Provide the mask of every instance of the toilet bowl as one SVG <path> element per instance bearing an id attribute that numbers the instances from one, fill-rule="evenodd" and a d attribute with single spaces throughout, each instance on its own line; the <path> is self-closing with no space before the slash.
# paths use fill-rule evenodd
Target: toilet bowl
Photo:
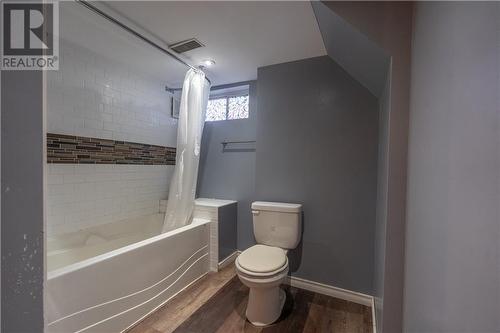
<path id="1" fill-rule="evenodd" d="M 288 260 L 286 256 L 286 252 L 280 248 L 262 245 L 256 245 L 244 251 L 235 261 L 237 274 L 241 282 L 249 288 L 249 298 L 246 311 L 246 317 L 254 326 L 265 326 L 273 323 L 280 317 L 283 306 L 285 302 L 286 294 L 279 286 L 285 281 L 288 271 Z"/>
<path id="2" fill-rule="evenodd" d="M 247 319 L 255 326 L 265 326 L 273 323 L 280 317 L 286 298 L 286 293 L 279 287 L 285 280 L 289 271 L 287 251 L 296 247 L 300 241 L 301 227 L 301 204 L 296 204 L 269 202 L 253 202 L 252 208 L 254 232 L 255 238 L 258 244 L 249 248 L 241 253 L 236 259 L 235 263 L 237 275 L 243 284 L 250 288 L 246 314 Z"/>

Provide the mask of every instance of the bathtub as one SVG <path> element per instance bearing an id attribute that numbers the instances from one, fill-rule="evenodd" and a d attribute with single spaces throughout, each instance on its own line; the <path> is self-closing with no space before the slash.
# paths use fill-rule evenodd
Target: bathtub
<path id="1" fill-rule="evenodd" d="M 80 261 L 100 255 L 125 246 L 134 243 L 147 239 L 160 234 L 164 218 L 164 213 L 158 213 L 114 222 L 88 228 L 74 232 L 51 236 L 47 238 L 47 268 L 48 272 L 61 268 Z"/>
<path id="2" fill-rule="evenodd" d="M 209 269 L 210 255 L 210 219 L 194 218 L 190 225 L 159 235 L 163 221 L 163 213 L 95 227 L 68 234 L 47 238 L 47 265 L 48 275 L 46 287 L 46 319 L 48 332 L 119 332 L 126 329 L 160 306 L 180 291 L 207 273 Z"/>

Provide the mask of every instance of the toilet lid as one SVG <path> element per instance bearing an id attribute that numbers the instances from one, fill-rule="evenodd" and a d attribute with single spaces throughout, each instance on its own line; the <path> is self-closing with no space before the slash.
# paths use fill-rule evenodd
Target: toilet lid
<path id="1" fill-rule="evenodd" d="M 286 264 L 287 260 L 285 253 L 281 248 L 263 245 L 259 244 L 251 247 L 241 253 L 237 259 L 239 265 L 246 270 L 258 273 L 265 273 L 275 271 L 282 267 Z"/>

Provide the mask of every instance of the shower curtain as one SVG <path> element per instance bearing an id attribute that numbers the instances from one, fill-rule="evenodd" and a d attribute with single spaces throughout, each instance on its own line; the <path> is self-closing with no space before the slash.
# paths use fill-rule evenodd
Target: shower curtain
<path id="1" fill-rule="evenodd" d="M 194 207 L 194 203 L 197 181 L 201 139 L 205 120 L 205 116 L 210 86 L 203 72 L 195 69 L 190 69 L 187 73 L 183 84 L 180 107 L 178 126 L 177 141 L 176 164 L 173 177 L 170 186 L 166 213 L 162 232 L 166 232 L 188 224 L 190 220 Z"/>

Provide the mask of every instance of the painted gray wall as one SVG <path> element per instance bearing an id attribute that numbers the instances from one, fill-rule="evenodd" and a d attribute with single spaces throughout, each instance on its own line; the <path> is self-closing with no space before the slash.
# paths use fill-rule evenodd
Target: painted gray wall
<path id="1" fill-rule="evenodd" d="M 257 97 L 258 101 L 256 179 L 256 197 L 260 200 L 302 203 L 304 208 L 303 237 L 299 247 L 290 253 L 292 275 L 360 292 L 372 293 L 373 258 L 377 172 L 378 101 L 368 90 L 356 81 L 328 56 L 324 56 L 294 62 L 259 68 Z"/>
<path id="2" fill-rule="evenodd" d="M 42 71 L 3 71 L 1 77 L 1 227 L 1 308 L 1 332 L 43 332 L 43 309 L 44 254 L 43 249 L 43 116 Z"/>
<path id="3" fill-rule="evenodd" d="M 237 244 L 237 215 L 238 207 L 237 203 L 223 206 L 218 209 L 218 233 L 219 241 L 218 239 L 219 251 L 218 256 L 219 262 L 227 258 L 232 254 L 238 249 Z"/>
<path id="4" fill-rule="evenodd" d="M 412 58 L 412 75 L 409 150 L 404 317 L 405 332 L 500 332 L 500 225 L 499 221 L 500 119 L 499 99 L 500 49 L 500 5 L 494 2 L 436 3 L 417 3 L 416 9 Z"/>
<path id="5" fill-rule="evenodd" d="M 410 96 L 410 76 L 413 6 L 415 2 L 395 1 L 321 1 L 327 6 L 383 48 L 391 58 L 391 83 L 389 100 L 390 106 L 390 112 L 387 121 L 387 176 L 386 184 L 381 185 L 387 187 L 385 232 L 383 288 L 383 318 L 377 317 L 377 321 L 381 321 L 385 332 L 402 332 L 403 303 L 405 222 L 406 218 L 406 194 L 409 102 Z"/>
<path id="6" fill-rule="evenodd" d="M 256 82 L 251 82 L 249 89 L 249 118 L 245 119 L 211 122 L 206 122 L 203 133 L 197 192 L 199 197 L 207 197 L 234 200 L 238 201 L 238 212 L 237 243 L 239 249 L 245 249 L 254 243 L 253 235 L 252 218 L 250 207 L 251 203 L 254 199 L 255 177 L 255 144 L 234 146 L 230 147 L 223 153 L 221 141 L 245 141 L 256 140 L 257 101 L 256 96 Z"/>
<path id="7" fill-rule="evenodd" d="M 378 44 L 374 42 L 341 17 L 320 1 L 312 1 L 311 4 L 319 26 L 325 46 L 330 57 L 344 68 L 349 74 L 355 78 L 376 96 L 380 97 L 384 91 L 386 74 L 390 60 L 388 55 Z"/>

